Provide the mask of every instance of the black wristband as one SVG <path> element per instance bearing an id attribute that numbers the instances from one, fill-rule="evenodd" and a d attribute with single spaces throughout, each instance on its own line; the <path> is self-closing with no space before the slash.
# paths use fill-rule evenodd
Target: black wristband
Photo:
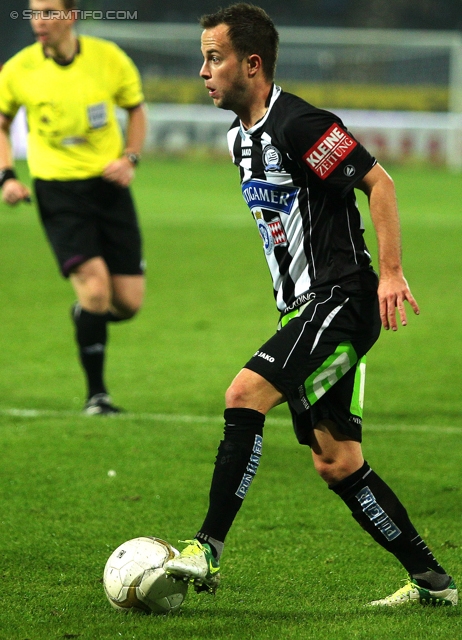
<path id="1" fill-rule="evenodd" d="M 1 170 L 0 171 L 0 189 L 8 179 L 17 179 L 17 176 L 13 168 L 6 168 Z"/>

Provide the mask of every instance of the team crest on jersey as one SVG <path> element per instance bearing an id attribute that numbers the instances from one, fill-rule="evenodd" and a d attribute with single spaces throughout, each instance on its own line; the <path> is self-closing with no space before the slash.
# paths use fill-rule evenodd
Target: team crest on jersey
<path id="1" fill-rule="evenodd" d="M 330 174 L 351 152 L 357 146 L 357 142 L 338 124 L 333 124 L 321 137 L 303 156 L 305 163 L 323 180 L 327 178 Z"/>
<path id="2" fill-rule="evenodd" d="M 64 116 L 64 111 L 61 105 L 50 101 L 51 102 L 42 102 L 38 104 L 39 118 L 39 133 L 42 135 L 58 137 L 61 133 L 60 128 L 60 124 Z"/>
<path id="3" fill-rule="evenodd" d="M 275 146 L 271 145 L 266 145 L 263 150 L 262 158 L 265 171 L 281 171 L 282 165 L 282 156 L 279 150 Z"/>
<path id="4" fill-rule="evenodd" d="M 283 245 L 287 245 L 287 238 L 280 218 L 278 217 L 268 222 L 264 220 L 262 212 L 259 209 L 253 212 L 261 238 L 263 242 L 263 246 L 266 256 L 272 253 L 275 246 Z"/>

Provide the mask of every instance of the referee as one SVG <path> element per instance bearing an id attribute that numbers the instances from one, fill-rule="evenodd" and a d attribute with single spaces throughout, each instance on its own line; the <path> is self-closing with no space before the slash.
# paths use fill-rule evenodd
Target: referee
<path id="1" fill-rule="evenodd" d="M 104 378 L 104 364 L 109 322 L 118 322 L 133 317 L 141 307 L 144 293 L 144 281 L 141 236 L 129 187 L 138 163 L 146 131 L 146 117 L 139 74 L 131 60 L 113 43 L 86 36 L 77 36 L 74 31 L 76 0 L 30 0 L 32 28 L 38 42 L 23 49 L 6 63 L 0 73 L 0 183 L 3 201 L 11 205 L 30 198 L 29 189 L 16 178 L 9 139 L 10 124 L 20 107 L 25 106 L 28 123 L 28 162 L 42 224 L 63 276 L 69 278 L 77 298 L 72 310 L 77 346 L 88 389 L 84 412 L 90 415 L 114 414 L 121 410 L 112 404 Z M 116 118 L 116 106 L 128 111 L 128 123 L 125 144 Z"/>
<path id="2" fill-rule="evenodd" d="M 397 330 L 397 311 L 403 325 L 407 324 L 404 303 L 408 302 L 415 313 L 420 312 L 402 272 L 399 222 L 392 179 L 335 115 L 312 106 L 296 96 L 285 92 L 273 82 L 278 48 L 278 34 L 269 16 L 256 6 L 240 3 L 201 18 L 203 64 L 200 74 L 216 107 L 234 111 L 237 116 L 228 133 L 229 152 L 240 173 L 242 192 L 261 237 L 280 317 L 279 330 L 257 350 L 232 382 L 226 394 L 225 426 L 211 483 L 208 512 L 194 539 L 189 541 L 180 555 L 165 563 L 166 572 L 192 582 L 201 590 L 215 591 L 219 583 L 220 559 L 225 540 L 257 471 L 262 451 L 265 415 L 283 401 L 289 405 L 298 442 L 310 447 L 315 470 L 371 538 L 394 556 L 410 576 L 405 585 L 392 594 L 369 603 L 376 607 L 419 603 L 455 606 L 459 598 L 456 585 L 419 536 L 400 500 L 363 458 L 361 443 L 365 356 L 379 336 L 380 328 Z M 366 193 L 378 243 L 380 280 L 372 269 L 354 193 L 356 187 Z M 286 558 L 292 542 L 284 539 L 274 553 Z"/>

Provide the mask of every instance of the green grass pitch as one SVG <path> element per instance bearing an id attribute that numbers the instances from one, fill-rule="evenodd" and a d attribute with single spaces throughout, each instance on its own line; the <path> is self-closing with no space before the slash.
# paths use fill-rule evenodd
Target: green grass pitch
<path id="1" fill-rule="evenodd" d="M 106 601 L 101 582 L 103 567 L 111 551 L 127 538 L 153 534 L 171 541 L 193 536 L 204 515 L 213 463 L 222 430 L 223 393 L 233 376 L 275 328 L 277 318 L 259 236 L 240 194 L 237 172 L 227 160 L 153 158 L 142 162 L 134 187 L 143 227 L 148 273 L 146 304 L 136 320 L 111 327 L 107 375 L 114 400 L 128 411 L 124 416 L 106 419 L 79 416 L 85 391 L 73 344 L 69 310 L 73 297 L 69 284 L 59 277 L 32 204 L 10 209 L 0 204 L 1 271 L 0 396 L 0 640 L 109 639 L 243 639 L 424 640 L 462 637 L 460 608 L 371 610 L 363 606 L 366 601 L 393 592 L 405 576 L 398 563 L 360 530 L 343 505 L 313 472 L 308 449 L 297 446 L 285 406 L 277 409 L 267 420 L 261 468 L 229 536 L 223 558 L 222 585 L 215 598 L 190 592 L 179 617 L 160 617 L 115 613 Z M 462 271 L 461 178 L 442 169 L 390 168 L 397 187 L 402 220 L 405 273 L 422 310 L 420 317 L 409 316 L 409 325 L 395 334 L 384 332 L 368 358 L 363 448 L 367 459 L 401 496 L 417 528 L 442 563 L 462 585 L 462 551 L 460 517 L 462 466 L 460 393 L 462 350 L 460 279 Z M 360 197 L 369 247 L 375 257 L 377 251 L 364 197 Z"/>

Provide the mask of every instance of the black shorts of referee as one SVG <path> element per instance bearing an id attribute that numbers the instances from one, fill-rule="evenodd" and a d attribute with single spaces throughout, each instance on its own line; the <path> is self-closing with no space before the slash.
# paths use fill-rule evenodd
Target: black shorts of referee
<path id="1" fill-rule="evenodd" d="M 106 263 L 111 274 L 124 275 L 139 275 L 143 273 L 142 252 L 142 241 L 136 213 L 130 190 L 98 177 L 80 180 L 64 181 L 35 179 L 34 186 L 37 202 L 42 223 L 62 273 L 65 278 L 79 265 L 94 257 L 102 257 Z"/>

